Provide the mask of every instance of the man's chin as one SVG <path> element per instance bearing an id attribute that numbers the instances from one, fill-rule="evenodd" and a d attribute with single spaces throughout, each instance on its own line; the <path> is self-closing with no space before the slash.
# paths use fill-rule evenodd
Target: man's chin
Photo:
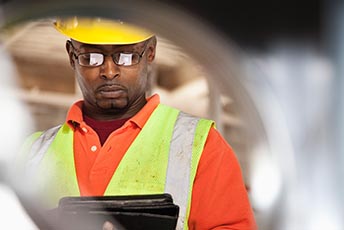
<path id="1" fill-rule="evenodd" d="M 97 102 L 98 107 L 103 110 L 108 111 L 116 111 L 125 109 L 127 106 L 127 102 L 115 100 L 105 100 Z"/>

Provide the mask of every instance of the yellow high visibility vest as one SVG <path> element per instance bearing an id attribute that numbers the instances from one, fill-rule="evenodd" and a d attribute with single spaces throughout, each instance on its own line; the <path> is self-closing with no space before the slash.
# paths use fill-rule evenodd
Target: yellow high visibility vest
<path id="1" fill-rule="evenodd" d="M 214 122 L 210 120 L 197 118 L 165 105 L 159 104 L 152 114 L 139 134 L 126 152 L 108 185 L 104 195 L 121 195 L 170 193 L 175 203 L 180 206 L 180 214 L 177 227 L 187 229 L 187 223 L 190 207 L 192 188 L 199 160 L 210 128 Z M 70 196 L 80 196 L 75 169 L 73 149 L 73 130 L 65 123 L 64 125 L 53 128 L 45 132 L 32 135 L 30 154 L 28 164 L 28 175 L 34 175 L 34 185 L 46 208 L 56 208 L 61 197 Z"/>

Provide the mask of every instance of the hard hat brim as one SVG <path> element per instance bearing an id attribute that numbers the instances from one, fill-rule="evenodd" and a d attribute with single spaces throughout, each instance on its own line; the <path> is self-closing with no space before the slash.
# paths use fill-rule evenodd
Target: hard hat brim
<path id="1" fill-rule="evenodd" d="M 121 45 L 138 43 L 146 40 L 155 35 L 149 31 L 139 27 L 124 22 L 105 19 L 97 18 L 80 18 L 75 17 L 71 18 L 58 19 L 54 22 L 54 26 L 59 32 L 68 37 L 72 39 L 83 43 L 92 44 L 110 44 Z"/>

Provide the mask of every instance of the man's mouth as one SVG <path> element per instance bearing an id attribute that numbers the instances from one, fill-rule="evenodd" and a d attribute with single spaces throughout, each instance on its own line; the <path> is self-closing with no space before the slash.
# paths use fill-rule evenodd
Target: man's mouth
<path id="1" fill-rule="evenodd" d="M 126 92 L 124 88 L 118 85 L 106 85 L 99 87 L 97 91 L 104 97 L 109 98 L 116 98 L 121 96 Z"/>

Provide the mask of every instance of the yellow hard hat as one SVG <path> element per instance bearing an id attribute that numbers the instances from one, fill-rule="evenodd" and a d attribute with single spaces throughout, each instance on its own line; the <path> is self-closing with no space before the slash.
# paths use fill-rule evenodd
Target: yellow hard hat
<path id="1" fill-rule="evenodd" d="M 100 18 L 74 17 L 69 18 L 58 18 L 54 23 L 55 28 L 61 33 L 68 37 L 72 39 L 83 43 L 92 44 L 102 44 L 100 45 L 111 44 L 121 45 L 128 44 L 132 44 L 144 41 L 153 36 L 153 33 L 149 31 L 139 27 L 118 20 L 118 21 L 108 19 Z"/>

